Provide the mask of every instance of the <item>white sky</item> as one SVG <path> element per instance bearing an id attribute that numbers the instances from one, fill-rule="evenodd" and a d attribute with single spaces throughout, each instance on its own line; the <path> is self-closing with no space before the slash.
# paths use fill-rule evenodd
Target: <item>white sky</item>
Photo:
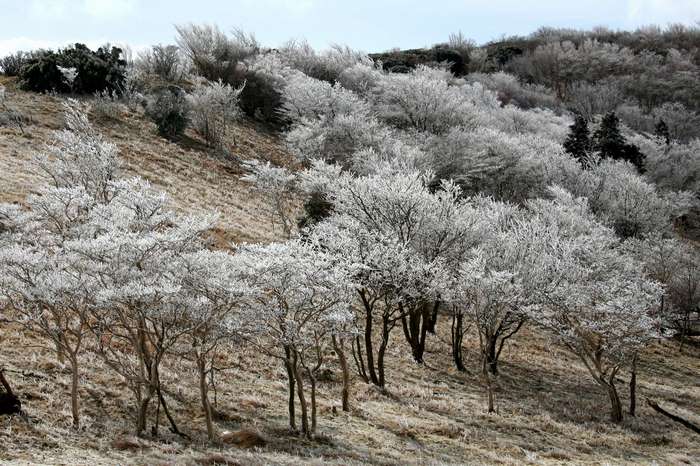
<path id="1" fill-rule="evenodd" d="M 84 42 L 93 47 L 108 42 L 119 44 L 127 43 L 137 49 L 156 43 L 173 43 L 175 34 L 173 25 L 190 22 L 218 24 L 225 31 L 235 27 L 254 32 L 262 43 L 269 46 L 276 46 L 291 38 L 306 38 L 316 47 L 322 48 L 332 43 L 343 43 L 368 52 L 387 50 L 394 47 L 409 48 L 426 46 L 445 40 L 450 32 L 460 31 L 480 43 L 506 35 L 526 34 L 542 26 L 589 28 L 596 26 L 607 26 L 614 29 L 630 29 L 649 24 L 665 25 L 672 22 L 694 24 L 700 20 L 700 0 L 385 0 L 46 0 L 0 0 L 0 56 L 15 50 L 54 47 L 74 42 Z"/>

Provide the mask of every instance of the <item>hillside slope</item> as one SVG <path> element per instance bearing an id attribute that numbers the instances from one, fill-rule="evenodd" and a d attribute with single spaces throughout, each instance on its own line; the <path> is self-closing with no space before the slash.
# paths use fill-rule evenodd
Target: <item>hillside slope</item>
<path id="1" fill-rule="evenodd" d="M 529 327 L 504 348 L 497 400 L 498 414 L 488 415 L 478 367 L 478 341 L 467 341 L 464 355 L 469 372 L 459 373 L 452 367 L 448 342 L 449 320 L 445 315 L 439 324 L 438 336 L 429 336 L 425 365 L 415 364 L 399 330 L 393 334 L 387 361 L 388 390 L 384 394 L 354 378 L 350 414 L 340 412 L 340 375 L 329 372 L 320 385 L 319 438 L 311 443 L 287 432 L 285 372 L 280 362 L 268 360 L 250 348 L 236 348 L 218 364 L 227 369 L 218 374 L 216 382 L 217 427 L 220 431 L 244 428 L 260 432 L 268 444 L 257 451 L 207 445 L 193 369 L 165 361 L 162 377 L 171 410 L 181 430 L 192 436 L 189 442 L 167 432 L 164 419 L 158 440 L 132 440 L 131 402 L 126 386 L 97 358 L 87 357 L 81 394 L 86 423 L 79 433 L 70 428 L 69 392 L 70 372 L 38 338 L 14 325 L 0 321 L 0 366 L 12 370 L 7 374 L 24 405 L 26 417 L 0 417 L 0 463 L 8 464 L 378 464 L 699 464 L 700 443 L 694 434 L 654 413 L 643 402 L 647 396 L 675 413 L 700 424 L 700 347 L 687 345 L 681 353 L 676 342 L 657 343 L 643 353 L 640 364 L 638 415 L 617 426 L 608 422 L 608 397 L 591 379 L 584 366 L 570 354 L 551 344 L 542 331 Z M 259 158 L 279 164 L 294 165 L 277 137 L 248 122 L 236 127 L 239 143 L 228 160 L 211 154 L 192 134 L 179 143 L 169 143 L 156 135 L 154 126 L 138 113 L 124 113 L 116 120 L 95 123 L 119 147 L 125 175 L 141 175 L 171 195 L 177 207 L 189 212 L 212 208 L 222 213 L 218 234 L 222 241 L 269 241 L 280 237 L 264 214 L 262 200 L 251 194 L 240 176 L 239 159 Z M 51 131 L 62 127 L 60 98 L 17 92 L 10 84 L 10 103 L 34 120 L 23 135 L 15 128 L 0 127 L 0 201 L 19 202 L 42 181 L 25 163 L 35 151 L 51 141 Z M 625 404 L 628 374 L 624 373 L 618 383 Z M 337 370 L 335 356 L 329 353 L 330 368 Z"/>

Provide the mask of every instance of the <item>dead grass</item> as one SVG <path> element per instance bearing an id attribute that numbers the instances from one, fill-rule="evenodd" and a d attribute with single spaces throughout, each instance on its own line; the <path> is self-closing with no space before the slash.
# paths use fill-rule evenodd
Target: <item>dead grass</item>
<path id="1" fill-rule="evenodd" d="M 162 423 L 158 439 L 131 438 L 133 409 L 126 386 L 96 357 L 87 353 L 81 391 L 84 426 L 78 433 L 70 427 L 69 392 L 70 374 L 36 336 L 0 322 L 0 365 L 17 372 L 7 374 L 24 404 L 26 417 L 0 417 L 0 464 L 100 465 L 109 464 L 202 465 L 206 464 L 285 465 L 357 464 L 402 465 L 491 464 L 700 464 L 700 443 L 694 435 L 651 411 L 642 401 L 647 395 L 671 411 L 700 422 L 699 347 L 688 347 L 681 355 L 675 342 L 662 342 L 646 350 L 640 361 L 638 416 L 616 426 L 608 422 L 608 399 L 577 360 L 549 342 L 542 333 L 530 327 L 515 337 L 503 352 L 497 395 L 498 414 L 487 415 L 484 391 L 478 378 L 477 341 L 468 342 L 464 353 L 469 372 L 460 374 L 451 366 L 446 338 L 449 322 L 441 321 L 438 331 L 440 337 L 430 336 L 424 365 L 415 364 L 400 332 L 394 332 L 387 364 L 388 390 L 386 394 L 354 378 L 351 413 L 340 411 L 340 384 L 337 375 L 319 383 L 319 439 L 305 441 L 287 431 L 285 373 L 282 366 L 247 348 L 234 349 L 219 363 L 230 368 L 217 376 L 215 416 L 217 430 L 253 432 L 265 439 L 265 445 L 245 450 L 229 444 L 207 445 L 193 369 L 167 360 L 161 374 L 170 406 L 179 425 L 191 438 L 190 442 L 170 433 Z M 174 144 L 160 138 L 140 114 L 125 113 L 119 121 L 102 124 L 102 129 L 120 147 L 126 174 L 139 174 L 170 193 L 178 207 L 189 212 L 212 207 L 224 214 L 214 235 L 221 241 L 267 241 L 279 235 L 259 213 L 260 202 L 239 179 L 238 159 L 257 157 L 287 164 L 291 161 L 275 137 L 247 124 L 238 128 L 239 147 L 231 160 L 212 155 L 192 136 Z M 35 122 L 27 138 L 10 129 L 0 128 L 0 193 L 2 200 L 19 202 L 42 180 L 25 168 L 32 151 L 50 140 L 50 131 L 61 127 L 59 100 L 50 97 L 11 92 L 10 97 L 23 112 L 31 112 Z M 617 382 L 625 404 L 627 373 Z M 327 355 L 332 369 L 337 370 L 333 354 Z"/>

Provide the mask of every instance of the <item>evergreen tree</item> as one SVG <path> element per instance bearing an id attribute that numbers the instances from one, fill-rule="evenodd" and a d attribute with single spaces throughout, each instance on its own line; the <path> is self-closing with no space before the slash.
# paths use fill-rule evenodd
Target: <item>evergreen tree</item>
<path id="1" fill-rule="evenodd" d="M 570 132 L 563 145 L 566 152 L 574 156 L 579 162 L 583 163 L 587 157 L 591 147 L 590 135 L 587 121 L 581 114 L 577 113 L 573 125 L 570 126 Z"/>
<path id="2" fill-rule="evenodd" d="M 663 119 L 659 119 L 659 120 L 655 127 L 655 135 L 661 138 L 665 141 L 667 145 L 670 144 L 670 132 L 667 124 Z"/>
<path id="3" fill-rule="evenodd" d="M 606 158 L 619 159 L 625 142 L 624 138 L 621 133 L 619 127 L 619 119 L 613 111 L 604 116 L 599 127 L 595 132 L 593 136 L 593 141 L 594 149 L 600 153 L 601 158 Z"/>
<path id="4" fill-rule="evenodd" d="M 643 172 L 643 168 L 644 157 L 637 147 L 627 143 L 620 130 L 619 125 L 619 119 L 614 112 L 610 112 L 603 117 L 600 127 L 595 132 L 593 136 L 593 149 L 599 152 L 601 159 L 610 158 L 616 160 L 625 160 L 630 162 L 635 165 L 640 172 Z"/>

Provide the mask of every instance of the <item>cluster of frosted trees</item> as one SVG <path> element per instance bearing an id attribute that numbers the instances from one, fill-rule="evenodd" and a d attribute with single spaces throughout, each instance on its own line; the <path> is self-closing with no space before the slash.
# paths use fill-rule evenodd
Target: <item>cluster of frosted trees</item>
<path id="1" fill-rule="evenodd" d="M 633 365 L 644 346 L 661 335 L 682 299 L 697 304 L 698 291 L 667 285 L 698 277 L 698 261 L 671 235 L 670 222 L 693 201 L 688 193 L 660 190 L 625 163 L 606 161 L 585 170 L 560 148 L 569 121 L 548 111 L 527 111 L 500 105 L 492 92 L 436 69 L 421 68 L 404 75 L 384 74 L 358 55 L 356 64 L 333 60 L 334 84 L 299 72 L 309 55 L 322 65 L 324 58 L 297 50 L 258 56 L 250 66 L 279 86 L 288 145 L 308 166 L 297 174 L 270 165 L 250 163 L 246 180 L 269 200 L 270 215 L 288 239 L 274 244 L 235 247 L 233 252 L 211 250 L 206 237 L 217 217 L 174 213 L 166 197 L 141 179 L 119 179 L 115 147 L 99 136 L 75 103 L 67 106 L 68 129 L 59 133 L 50 154 L 36 160 L 51 182 L 26 200 L 27 209 L 0 205 L 0 287 L 7 315 L 41 334 L 71 366 L 73 423 L 80 426 L 79 389 L 81 364 L 88 353 L 97 355 L 127 383 L 133 395 L 136 432 L 144 435 L 162 408 L 177 430 L 166 404 L 160 371 L 164 363 L 185 362 L 195 368 L 209 439 L 216 438 L 208 392 L 216 360 L 249 344 L 279 362 L 287 373 L 289 426 L 311 437 L 317 428 L 317 377 L 335 353 L 342 373 L 342 405 L 349 410 L 352 375 L 383 389 L 392 382 L 386 368 L 392 334 L 401 333 L 416 363 L 423 363 L 427 339 L 449 327 L 453 363 L 462 371 L 465 366 L 462 349 L 465 338 L 479 340 L 481 372 L 489 411 L 494 411 L 499 358 L 505 345 L 525 325 L 538 326 L 578 357 L 610 398 L 612 420 L 622 420 L 622 407 L 615 382 L 617 373 Z M 306 200 L 305 229 L 297 230 L 293 198 Z M 671 262 L 661 260 L 661 249 L 676 254 Z M 669 300 L 662 282 L 681 295 Z M 633 237 L 623 242 L 619 234 L 634 230 Z"/>

